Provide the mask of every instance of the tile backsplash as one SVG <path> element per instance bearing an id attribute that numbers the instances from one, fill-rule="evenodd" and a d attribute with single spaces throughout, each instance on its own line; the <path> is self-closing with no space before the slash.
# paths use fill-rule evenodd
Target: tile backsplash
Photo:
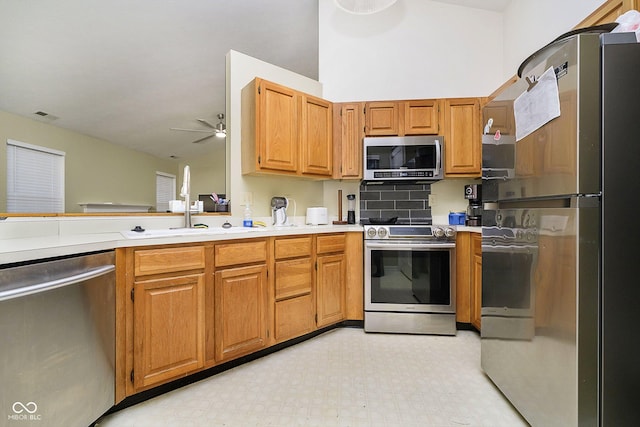
<path id="1" fill-rule="evenodd" d="M 431 211 L 428 201 L 431 190 L 431 184 L 419 184 L 399 183 L 395 184 L 387 183 L 381 185 L 377 184 L 363 184 L 360 185 L 360 216 L 361 222 L 370 218 L 381 218 L 398 217 L 398 221 L 417 223 L 431 222 L 432 217 Z"/>

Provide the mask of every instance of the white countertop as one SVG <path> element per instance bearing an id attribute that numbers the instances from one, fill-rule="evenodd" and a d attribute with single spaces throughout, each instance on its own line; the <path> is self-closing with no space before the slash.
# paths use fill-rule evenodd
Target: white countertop
<path id="1" fill-rule="evenodd" d="M 210 234 L 205 228 L 202 234 L 197 234 L 129 239 L 120 232 L 132 229 L 137 224 L 142 223 L 145 229 L 160 229 L 172 227 L 180 227 L 180 223 L 164 225 L 168 220 L 163 223 L 143 217 L 108 218 L 104 217 L 79 217 L 81 218 L 31 219 L 21 219 L 17 218 L 12 221 L 0 223 L 0 265 L 68 255 L 126 247 L 186 243 L 275 236 L 344 232 L 362 232 L 363 227 L 359 225 L 299 225 L 287 227 L 255 227 L 248 231 L 239 227 L 233 227 L 222 234 Z M 207 224 L 211 227 L 219 227 L 222 221 L 217 219 L 210 222 L 220 222 L 220 224 Z M 95 232 L 95 230 L 104 230 L 104 232 Z"/>
<path id="2" fill-rule="evenodd" d="M 235 226 L 219 234 L 211 234 L 205 229 L 202 234 L 197 234 L 143 238 L 127 238 L 122 233 L 139 225 L 148 230 L 173 228 L 181 226 L 183 220 L 180 216 L 166 217 L 140 216 L 108 217 L 78 216 L 80 217 L 12 217 L 0 222 L 0 265 L 82 253 L 126 247 L 188 243 L 262 237 L 343 232 L 363 232 L 363 226 L 357 224 L 351 225 L 303 225 L 304 219 L 299 220 L 294 227 L 256 227 L 247 232 L 241 226 L 241 220 L 230 217 L 193 217 L 193 224 L 201 223 L 218 228 L 227 220 Z M 481 233 L 481 227 L 472 227 L 460 225 L 456 226 L 457 232 L 470 232 Z"/>

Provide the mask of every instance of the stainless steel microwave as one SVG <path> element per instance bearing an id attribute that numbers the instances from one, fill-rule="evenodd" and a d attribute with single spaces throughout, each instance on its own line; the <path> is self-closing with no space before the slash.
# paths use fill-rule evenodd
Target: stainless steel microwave
<path id="1" fill-rule="evenodd" d="M 443 179 L 443 136 L 407 136 L 403 137 L 364 137 L 364 168 L 363 181 L 393 181 L 406 180 L 419 181 L 424 180 L 433 181 Z"/>

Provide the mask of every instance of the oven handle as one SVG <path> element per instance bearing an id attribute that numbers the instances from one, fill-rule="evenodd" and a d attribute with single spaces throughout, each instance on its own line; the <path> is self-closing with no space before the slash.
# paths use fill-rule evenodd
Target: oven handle
<path id="1" fill-rule="evenodd" d="M 401 250 L 408 249 L 419 249 L 428 250 L 447 249 L 451 249 L 455 248 L 455 243 L 436 243 L 438 244 L 422 243 L 371 243 L 365 242 L 365 249 L 397 249 Z"/>

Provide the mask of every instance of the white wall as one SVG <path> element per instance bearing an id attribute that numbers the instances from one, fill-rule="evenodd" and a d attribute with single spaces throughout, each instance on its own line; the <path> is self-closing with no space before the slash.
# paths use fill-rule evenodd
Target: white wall
<path id="1" fill-rule="evenodd" d="M 321 182 L 286 177 L 270 176 L 243 176 L 241 169 L 241 90 L 257 76 L 315 96 L 322 97 L 322 86 L 319 82 L 257 59 L 232 50 L 226 55 L 227 77 L 227 146 L 228 158 L 227 171 L 228 193 L 231 199 L 231 207 L 233 216 L 242 216 L 247 197 L 252 198 L 252 210 L 255 217 L 270 217 L 270 201 L 272 196 L 286 196 L 296 200 L 297 215 L 304 215 L 306 207 L 323 205 L 323 190 Z M 293 215 L 293 209 L 290 210 L 288 215 Z"/>
<path id="2" fill-rule="evenodd" d="M 480 96 L 488 95 L 504 82 L 502 70 L 503 22 L 501 13 L 446 4 L 425 0 L 400 0 L 390 8 L 374 15 L 357 15 L 349 14 L 336 7 L 333 0 L 319 0 L 319 79 L 324 84 L 324 97 L 334 102 L 349 101 Z"/>
<path id="3" fill-rule="evenodd" d="M 505 79 L 516 74 L 518 68 L 525 58 L 562 34 L 570 30 L 605 2 L 604 0 L 538 0 L 534 1 L 512 0 L 504 14 L 504 61 Z"/>
<path id="4" fill-rule="evenodd" d="M 606 1 L 603 0 L 512 0 L 504 13 L 490 11 L 425 0 L 398 0 L 395 5 L 377 14 L 369 15 L 351 15 L 336 7 L 333 0 L 319 0 L 319 80 L 324 84 L 324 97 L 335 102 L 370 100 L 484 96 L 491 93 L 517 72 L 517 68 L 526 57 L 558 36 L 570 30 Z"/>

